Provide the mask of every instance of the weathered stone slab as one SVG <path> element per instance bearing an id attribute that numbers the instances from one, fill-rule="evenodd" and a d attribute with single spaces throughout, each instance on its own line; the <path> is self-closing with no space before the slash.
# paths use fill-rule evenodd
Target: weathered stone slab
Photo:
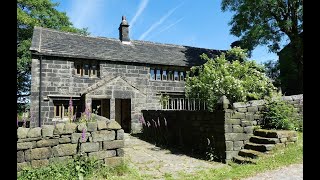
<path id="1" fill-rule="evenodd" d="M 17 150 L 21 150 L 30 149 L 34 147 L 34 143 L 32 142 L 24 142 L 20 143 L 17 143 Z"/>
<path id="2" fill-rule="evenodd" d="M 57 139 L 48 139 L 46 140 L 41 140 L 37 142 L 37 147 L 41 147 L 54 146 L 59 144 L 59 140 Z"/>
<path id="3" fill-rule="evenodd" d="M 20 171 L 25 168 L 31 166 L 30 162 L 23 162 L 21 163 L 17 163 L 17 171 Z"/>
<path id="4" fill-rule="evenodd" d="M 245 107 L 243 108 L 237 108 L 237 111 L 240 112 L 247 112 L 247 108 Z"/>
<path id="5" fill-rule="evenodd" d="M 109 158 L 105 158 L 104 161 L 106 165 L 107 163 L 107 165 L 112 167 L 117 166 L 124 162 L 124 161 L 123 157 L 111 157 Z"/>
<path id="6" fill-rule="evenodd" d="M 244 108 L 250 106 L 250 104 L 249 103 L 239 102 L 235 102 L 237 103 L 233 103 L 233 107 L 236 108 Z"/>
<path id="7" fill-rule="evenodd" d="M 25 153 L 25 160 L 28 161 L 32 160 L 47 159 L 51 157 L 52 155 L 52 153 L 51 148 L 36 148 L 34 149 L 26 150 Z"/>
<path id="8" fill-rule="evenodd" d="M 33 168 L 37 168 L 42 167 L 49 165 L 49 160 L 45 159 L 41 160 L 33 160 L 31 161 L 31 165 Z"/>
<path id="9" fill-rule="evenodd" d="M 60 156 L 66 156 L 75 155 L 77 152 L 77 144 L 62 144 L 58 145 L 52 148 L 53 154 L 55 157 Z"/>
<path id="10" fill-rule="evenodd" d="M 245 117 L 245 113 L 235 112 L 236 113 L 232 113 L 231 116 L 232 119 L 244 119 Z"/>
<path id="11" fill-rule="evenodd" d="M 77 132 L 82 132 L 84 128 L 85 132 L 87 132 L 87 128 L 86 124 L 82 123 L 78 125 L 77 128 Z"/>
<path id="12" fill-rule="evenodd" d="M 73 123 L 66 123 L 64 129 L 64 134 L 70 134 L 76 132 L 77 128 L 77 124 Z"/>
<path id="13" fill-rule="evenodd" d="M 89 157 L 92 157 L 97 159 L 98 160 L 103 159 L 108 157 L 112 157 L 116 156 L 116 150 L 106 150 L 108 151 L 103 151 L 93 152 L 89 153 Z"/>
<path id="14" fill-rule="evenodd" d="M 241 121 L 241 126 L 245 127 L 248 126 L 253 126 L 253 122 L 251 121 Z"/>
<path id="15" fill-rule="evenodd" d="M 226 133 L 225 136 L 225 140 L 228 141 L 236 141 L 245 140 L 244 134 L 242 133 Z"/>
<path id="16" fill-rule="evenodd" d="M 27 135 L 30 129 L 31 128 L 27 128 L 19 127 L 17 130 L 17 135 L 19 139 L 27 138 Z"/>
<path id="17" fill-rule="evenodd" d="M 254 116 L 253 113 L 248 113 L 250 112 L 246 113 L 245 118 L 247 121 L 253 121 L 254 120 Z"/>
<path id="18" fill-rule="evenodd" d="M 107 123 L 107 129 L 112 130 L 116 130 L 121 129 L 121 127 L 118 122 L 114 121 L 116 120 L 112 120 L 108 122 Z"/>
<path id="19" fill-rule="evenodd" d="M 253 126 L 246 126 L 248 127 L 244 127 L 244 133 L 248 133 L 247 134 L 251 133 L 252 135 L 253 131 Z"/>
<path id="20" fill-rule="evenodd" d="M 82 139 L 82 133 L 73 133 L 71 136 L 71 142 L 74 143 L 78 143 L 79 139 L 80 138 L 81 138 L 81 142 L 87 142 L 88 139 L 90 135 L 90 133 L 85 133 L 85 137 L 86 138 Z"/>
<path id="21" fill-rule="evenodd" d="M 238 125 L 233 125 L 233 126 L 232 130 L 233 128 L 232 132 L 235 133 L 243 133 L 244 130 L 242 126 Z"/>
<path id="22" fill-rule="evenodd" d="M 97 131 L 97 122 L 88 122 L 87 127 L 88 125 L 87 130 L 88 132 L 92 132 Z"/>
<path id="23" fill-rule="evenodd" d="M 117 133 L 116 138 L 118 140 L 123 140 L 124 138 L 124 130 L 122 129 L 120 129 L 115 132 Z"/>
<path id="24" fill-rule="evenodd" d="M 224 127 L 225 133 L 231 133 L 232 131 L 232 125 L 226 125 L 224 126 L 225 128 Z M 239 119 L 239 121 L 240 121 L 240 120 Z"/>
<path id="25" fill-rule="evenodd" d="M 81 146 L 81 151 L 84 152 L 94 152 L 99 151 L 99 143 L 97 142 L 95 143 L 82 143 Z"/>
<path id="26" fill-rule="evenodd" d="M 102 130 L 107 129 L 107 126 L 106 121 L 97 121 L 97 126 L 98 130 Z"/>
<path id="27" fill-rule="evenodd" d="M 57 157 L 51 158 L 49 159 L 49 163 L 56 163 L 67 162 L 67 161 L 72 159 L 72 156 L 65 156 L 61 157 Z"/>
<path id="28" fill-rule="evenodd" d="M 17 143 L 18 141 L 18 143 L 23 142 L 30 142 L 37 141 L 43 139 L 40 137 L 36 137 L 38 138 L 32 138 L 18 139 Z"/>
<path id="29" fill-rule="evenodd" d="M 42 137 L 53 137 L 54 126 L 52 125 L 43 125 L 42 128 Z"/>
<path id="30" fill-rule="evenodd" d="M 24 154 L 24 152 L 22 151 L 17 151 L 17 163 L 20 163 L 25 161 Z"/>
<path id="31" fill-rule="evenodd" d="M 257 112 L 258 111 L 258 107 L 256 106 L 252 106 L 247 108 L 248 110 L 248 112 Z"/>
<path id="32" fill-rule="evenodd" d="M 229 160 L 236 156 L 237 156 L 238 152 L 239 151 L 226 151 L 226 160 Z"/>
<path id="33" fill-rule="evenodd" d="M 233 149 L 233 141 L 226 141 L 226 151 L 232 151 Z"/>
<path id="34" fill-rule="evenodd" d="M 103 148 L 104 150 L 111 149 L 123 148 L 124 146 L 124 140 L 116 140 L 112 141 L 103 141 Z"/>
<path id="35" fill-rule="evenodd" d="M 120 148 L 116 150 L 117 152 L 117 156 L 122 157 L 124 157 L 124 149 L 122 148 Z"/>
<path id="36" fill-rule="evenodd" d="M 225 122 L 226 125 L 240 125 L 241 124 L 241 120 L 239 119 L 226 119 Z"/>
<path id="37" fill-rule="evenodd" d="M 93 141 L 94 142 L 103 141 L 114 140 L 115 138 L 115 131 L 111 130 L 100 130 L 102 131 L 97 131 L 92 133 Z"/>
<path id="38" fill-rule="evenodd" d="M 54 134 L 63 134 L 65 125 L 64 123 L 59 123 L 55 125 Z"/>
<path id="39" fill-rule="evenodd" d="M 71 141 L 71 139 L 67 137 L 62 137 L 57 140 L 59 140 L 59 144 L 61 144 L 70 143 Z"/>
<path id="40" fill-rule="evenodd" d="M 244 142 L 242 141 L 234 141 L 233 145 L 234 144 L 233 148 L 235 148 L 233 149 L 238 151 L 243 148 L 241 147 L 244 147 Z"/>
<path id="41" fill-rule="evenodd" d="M 39 127 L 35 127 L 37 128 L 31 128 L 28 133 L 27 136 L 29 138 L 34 138 L 41 137 L 41 128 Z"/>

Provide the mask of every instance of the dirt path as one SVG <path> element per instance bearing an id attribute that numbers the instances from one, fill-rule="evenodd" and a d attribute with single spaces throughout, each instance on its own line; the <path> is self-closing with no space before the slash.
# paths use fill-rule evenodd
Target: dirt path
<path id="1" fill-rule="evenodd" d="M 125 149 L 124 147 L 125 154 L 125 158 L 127 159 L 137 167 L 138 167 L 141 174 L 151 175 L 155 179 L 164 179 L 165 176 L 177 177 L 180 170 L 186 173 L 192 173 L 198 171 L 202 169 L 211 168 L 218 168 L 226 166 L 225 164 L 221 163 L 213 162 L 209 162 L 202 160 L 194 158 L 181 154 L 172 154 L 169 150 L 159 149 L 154 145 L 147 142 L 141 140 L 128 134 L 125 134 Z"/>

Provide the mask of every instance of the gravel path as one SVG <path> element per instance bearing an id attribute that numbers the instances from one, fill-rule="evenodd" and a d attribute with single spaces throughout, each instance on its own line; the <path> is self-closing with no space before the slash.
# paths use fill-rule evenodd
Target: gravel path
<path id="1" fill-rule="evenodd" d="M 303 178 L 303 164 L 295 164 L 293 165 L 292 165 L 275 170 L 268 171 L 263 173 L 260 173 L 255 176 L 249 178 L 243 179 L 246 180 L 302 180 Z"/>

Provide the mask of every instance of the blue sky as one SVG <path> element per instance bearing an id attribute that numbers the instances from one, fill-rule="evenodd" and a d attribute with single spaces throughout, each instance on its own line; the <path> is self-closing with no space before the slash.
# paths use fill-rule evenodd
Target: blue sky
<path id="1" fill-rule="evenodd" d="M 61 4 L 56 8 L 60 11 L 66 12 L 74 26 L 78 28 L 88 27 L 91 36 L 99 36 L 113 38 L 118 38 L 119 34 L 118 29 L 122 15 L 126 16 L 130 26 L 129 34 L 131 39 L 136 40 L 142 40 L 163 43 L 183 45 L 222 50 L 226 50 L 230 48 L 230 44 L 239 38 L 229 34 L 230 27 L 228 23 L 231 19 L 233 13 L 227 12 L 222 12 L 220 6 L 222 0 L 203 0 L 199 1 L 189 0 L 53 0 L 53 2 L 58 2 Z M 267 47 L 259 46 L 253 51 L 251 59 L 255 60 L 260 63 L 270 60 L 275 60 L 279 57 L 274 53 L 269 53 Z"/>

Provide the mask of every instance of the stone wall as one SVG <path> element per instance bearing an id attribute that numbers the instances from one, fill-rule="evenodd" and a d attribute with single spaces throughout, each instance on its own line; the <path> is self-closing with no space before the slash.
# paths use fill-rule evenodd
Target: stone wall
<path id="1" fill-rule="evenodd" d="M 144 132 L 148 136 L 159 136 L 156 138 L 167 135 L 170 144 L 175 144 L 191 150 L 203 148 L 203 141 L 209 140 L 211 144 L 210 146 L 215 149 L 219 158 L 223 161 L 231 160 L 244 146 L 248 142 L 250 137 L 253 135 L 254 127 L 255 126 L 263 123 L 262 114 L 265 108 L 265 100 L 254 100 L 246 103 L 242 102 L 233 103 L 232 105 L 228 104 L 221 104 L 221 109 L 214 112 L 196 111 L 181 111 L 159 110 L 160 111 L 150 110 L 142 111 L 145 121 L 150 123 L 150 126 L 146 125 L 144 127 Z M 289 103 L 294 105 L 301 115 L 303 112 L 303 95 L 284 96 L 283 99 Z M 158 118 L 160 123 L 161 127 L 153 125 L 158 123 Z M 167 122 L 167 127 L 164 127 L 164 118 Z"/>
<path id="2" fill-rule="evenodd" d="M 226 159 L 229 160 L 234 156 L 238 154 L 239 150 L 243 148 L 244 144 L 248 142 L 250 137 L 253 135 L 253 130 L 255 125 L 263 124 L 262 113 L 264 111 L 266 100 L 253 100 L 246 103 L 242 102 L 238 102 L 231 104 L 233 105 L 229 109 L 225 109 L 225 128 L 226 150 Z M 303 114 L 303 94 L 299 94 L 301 95 L 283 96 L 282 99 L 290 104 L 293 104 L 298 111 L 298 113 Z"/>
<path id="3" fill-rule="evenodd" d="M 146 124 L 143 129 L 143 132 L 147 138 L 154 137 L 149 140 L 155 140 L 155 143 L 159 144 L 158 143 L 172 146 L 182 146 L 187 151 L 191 151 L 197 153 L 201 153 L 207 148 L 208 140 L 210 141 L 209 146 L 215 148 L 218 156 L 223 160 L 225 155 L 224 148 L 225 150 L 224 123 L 224 112 L 222 111 L 211 112 L 201 111 L 191 111 L 181 110 L 177 111 L 155 110 L 142 110 L 144 120 Z M 150 123 L 150 126 L 146 125 Z"/>
<path id="4" fill-rule="evenodd" d="M 141 115 L 141 109 L 149 109 L 153 110 L 160 109 L 160 105 L 159 101 L 161 92 L 180 92 L 183 96 L 185 81 L 164 81 L 150 80 L 150 65 L 146 64 L 132 63 L 127 63 L 112 61 L 99 61 L 100 77 L 80 77 L 75 74 L 74 62 L 76 62 L 80 59 L 42 56 L 44 57 L 34 56 L 32 60 L 31 105 L 31 114 L 33 114 L 33 118 L 31 121 L 31 127 L 37 127 L 43 125 L 53 125 L 54 107 L 52 95 L 72 96 L 75 97 L 85 94 L 85 103 L 90 107 L 92 99 L 98 99 L 103 98 L 110 99 L 110 119 L 114 120 L 115 110 L 115 99 L 131 99 L 131 124 L 132 132 L 139 132 L 141 128 L 138 119 Z M 186 67 L 161 66 L 161 68 L 176 68 L 183 69 Z M 39 124 L 39 117 L 41 117 L 41 121 Z M 39 101 L 41 106 L 39 109 Z"/>
<path id="5" fill-rule="evenodd" d="M 81 152 L 86 156 L 95 158 L 109 165 L 117 165 L 123 161 L 124 151 L 123 152 L 124 142 L 124 131 L 116 121 L 98 121 L 96 122 L 88 122 L 87 125 L 83 124 L 67 123 L 59 123 L 54 126 L 52 125 L 43 125 L 42 127 L 30 128 L 25 128 L 19 127 L 17 130 L 17 171 L 26 166 L 38 167 L 47 165 L 50 163 L 70 159 Z M 82 133 L 85 128 L 85 135 L 82 140 L 83 133 Z"/>

